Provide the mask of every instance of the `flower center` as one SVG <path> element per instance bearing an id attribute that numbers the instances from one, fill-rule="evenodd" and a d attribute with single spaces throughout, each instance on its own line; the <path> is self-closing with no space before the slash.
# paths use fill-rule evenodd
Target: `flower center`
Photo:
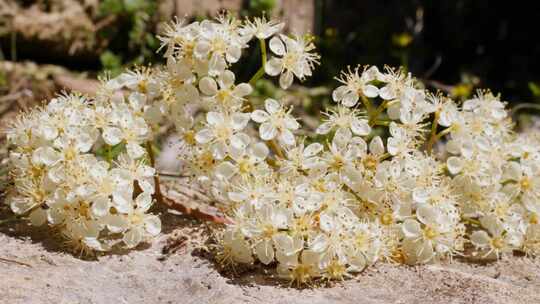
<path id="1" fill-rule="evenodd" d="M 431 240 L 435 238 L 439 235 L 437 231 L 431 227 L 427 226 L 426 226 L 423 231 L 424 233 L 424 237 L 427 239 Z"/>
<path id="2" fill-rule="evenodd" d="M 393 217 L 391 213 L 387 212 L 388 213 L 383 214 L 380 219 L 382 224 L 385 225 L 389 225 L 393 223 Z"/>
<path id="3" fill-rule="evenodd" d="M 504 242 L 502 238 L 497 237 L 492 239 L 491 242 L 492 247 L 496 249 L 502 249 L 504 246 Z"/>
<path id="4" fill-rule="evenodd" d="M 528 177 L 524 177 L 520 182 L 521 187 L 523 191 L 530 189 L 531 185 L 530 179 Z"/>

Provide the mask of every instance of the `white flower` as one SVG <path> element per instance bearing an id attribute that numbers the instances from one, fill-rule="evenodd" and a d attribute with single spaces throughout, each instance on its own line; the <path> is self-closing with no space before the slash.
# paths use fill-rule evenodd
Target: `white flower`
<path id="1" fill-rule="evenodd" d="M 345 107 L 340 106 L 337 111 L 331 111 L 327 113 L 323 113 L 328 117 L 325 120 L 315 131 L 319 134 L 328 134 L 332 129 L 337 128 L 336 133 L 348 132 L 348 130 L 352 131 L 355 135 L 364 136 L 369 135 L 371 129 L 366 118 L 361 116 L 359 111 L 355 110 L 351 110 Z"/>
<path id="2" fill-rule="evenodd" d="M 281 89 L 286 89 L 292 85 L 294 76 L 301 80 L 308 76 L 311 76 L 314 66 L 318 63 L 319 55 L 310 52 L 316 49 L 312 42 L 308 41 L 301 37 L 296 37 L 295 40 L 284 35 L 280 35 L 279 37 L 273 37 L 269 43 L 271 51 L 279 57 L 273 57 L 265 64 L 264 68 L 266 73 L 271 76 L 276 76 L 281 74 L 279 81 Z"/>
<path id="3" fill-rule="evenodd" d="M 265 99 L 265 107 L 266 111 L 260 110 L 255 110 L 251 115 L 251 119 L 260 124 L 259 131 L 260 138 L 264 140 L 271 140 L 275 138 L 283 145 L 290 146 L 295 144 L 295 138 L 292 131 L 297 130 L 300 126 L 294 117 L 290 113 L 292 109 L 287 110 L 277 101 L 273 99 Z"/>
<path id="4" fill-rule="evenodd" d="M 252 264 L 254 261 L 252 254 L 252 250 L 249 246 L 248 242 L 245 241 L 242 235 L 237 233 L 233 229 L 229 229 L 224 232 L 222 241 L 223 251 L 222 256 L 222 260 L 230 260 L 234 262 L 246 264 Z"/>
<path id="5" fill-rule="evenodd" d="M 470 239 L 474 246 L 485 251 L 484 257 L 487 257 L 493 255 L 498 258 L 503 253 L 510 252 L 512 249 L 508 241 L 508 236 L 505 236 L 505 231 L 503 227 L 501 222 L 492 216 L 487 216 L 480 219 L 482 226 L 487 229 L 487 231 L 481 230 L 474 231 L 471 235 Z"/>
<path id="6" fill-rule="evenodd" d="M 447 245 L 446 242 L 445 235 L 449 230 L 449 223 L 443 214 L 433 207 L 421 205 L 416 211 L 416 216 L 417 220 L 411 219 L 407 219 L 403 222 L 402 231 L 406 240 L 404 247 L 406 251 L 407 257 L 412 263 L 424 263 L 432 259 L 435 255 L 435 251 L 440 249 L 440 245 Z"/>
<path id="7" fill-rule="evenodd" d="M 58 97 L 47 106 L 22 119 L 35 128 L 31 134 L 24 129 L 10 132 L 10 138 L 20 146 L 9 157 L 18 166 L 13 172 L 16 184 L 14 194 L 7 200 L 14 212 L 27 216 L 32 224 L 39 225 L 46 223 L 57 230 L 65 237 L 67 246 L 83 255 L 93 251 L 107 251 L 120 243 L 122 238 L 126 239 L 125 246 L 135 246 L 137 242 L 148 239 L 159 233 L 159 218 L 146 213 L 151 203 L 151 195 L 155 189 L 152 180 L 154 170 L 133 159 L 141 157 L 146 151 L 139 145 L 150 136 L 147 123 L 143 117 L 149 92 L 142 93 L 139 87 L 135 88 L 138 92 L 132 92 L 127 99 L 105 94 L 115 94 L 112 88 L 102 89 L 96 100 L 89 100 L 75 94 Z M 126 142 L 126 151 L 117 156 L 118 151 L 99 158 L 93 153 L 101 138 L 111 146 Z M 143 191 L 133 201 L 135 180 Z M 128 80 L 138 75 L 127 75 Z M 46 117 L 47 123 L 39 123 Z M 115 146 L 121 150 L 124 146 Z M 115 87 L 107 82 L 107 86 Z M 139 217 L 144 224 L 138 222 Z"/>
<path id="8" fill-rule="evenodd" d="M 285 24 L 274 20 L 269 20 L 267 21 L 265 16 L 261 17 L 255 17 L 252 21 L 248 19 L 240 31 L 241 34 L 247 36 L 254 36 L 258 39 L 266 39 L 274 35 L 282 30 Z"/>
<path id="9" fill-rule="evenodd" d="M 280 234 L 279 230 L 285 228 L 289 225 L 290 217 L 290 213 L 286 210 L 277 208 L 270 205 L 266 205 L 256 212 L 254 220 L 249 227 L 246 227 L 244 234 L 249 237 L 253 237 L 256 241 L 254 249 L 259 260 L 264 264 L 269 264 L 274 260 L 275 254 L 274 248 L 273 246 L 274 242 L 280 238 Z"/>
<path id="10" fill-rule="evenodd" d="M 230 179 L 237 173 L 243 176 L 262 174 L 262 172 L 266 171 L 266 168 L 258 168 L 258 164 L 264 164 L 265 159 L 269 153 L 268 147 L 264 143 L 260 142 L 252 144 L 245 149 L 231 149 L 229 157 L 230 156 L 234 162 L 226 161 L 220 164 L 216 169 L 216 174 L 226 179 Z"/>
<path id="11" fill-rule="evenodd" d="M 160 85 L 158 79 L 156 79 L 152 73 L 152 70 L 145 68 L 135 70 L 123 73 L 116 78 L 116 80 L 120 86 L 124 86 L 130 89 L 147 95 L 152 98 L 159 95 Z"/>
<path id="12" fill-rule="evenodd" d="M 230 71 L 227 70 L 219 75 L 217 82 L 212 78 L 207 76 L 202 78 L 199 82 L 199 88 L 204 95 L 209 96 L 208 100 L 214 105 L 218 105 L 221 109 L 232 112 L 241 107 L 245 97 L 251 93 L 252 89 L 250 85 L 246 83 L 241 83 L 237 85 L 234 84 L 235 78 L 234 74 Z"/>
<path id="13" fill-rule="evenodd" d="M 123 241 L 129 249 L 136 246 L 147 238 L 157 236 L 161 231 L 161 221 L 156 215 L 148 214 L 146 213 L 152 203 L 151 196 L 147 193 L 142 192 L 137 198 L 135 202 L 137 206 L 129 211 L 128 212 L 126 217 L 127 223 L 126 231 L 124 232 Z"/>
<path id="14" fill-rule="evenodd" d="M 350 71 L 348 73 L 344 72 L 339 80 L 343 85 L 335 89 L 332 94 L 333 101 L 339 102 L 346 107 L 352 107 L 356 105 L 361 94 L 362 95 L 371 98 L 376 98 L 379 94 L 379 89 L 374 85 L 369 83 L 373 81 L 381 79 L 381 75 L 376 66 L 373 66 L 363 71 L 361 76 L 358 75 L 359 68 L 356 68 L 354 72 Z"/>
<path id="15" fill-rule="evenodd" d="M 246 126 L 249 121 L 249 114 L 241 113 L 233 113 L 232 116 L 217 112 L 207 112 L 207 126 L 196 134 L 195 138 L 198 143 L 205 144 L 209 143 L 214 157 L 218 159 L 223 159 L 229 153 L 231 148 L 244 149 L 249 142 L 249 136 L 242 132 L 241 132 Z"/>

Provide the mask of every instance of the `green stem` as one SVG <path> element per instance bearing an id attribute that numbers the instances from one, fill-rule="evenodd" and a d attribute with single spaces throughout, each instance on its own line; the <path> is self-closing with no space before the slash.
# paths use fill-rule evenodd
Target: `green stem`
<path id="1" fill-rule="evenodd" d="M 2 220 L 0 220 L 0 225 L 1 225 L 12 222 L 19 220 L 19 217 L 16 215 L 14 215 L 10 217 Z"/>
<path id="2" fill-rule="evenodd" d="M 379 162 L 380 162 L 393 156 L 389 153 L 385 153 L 379 157 Z"/>
<path id="3" fill-rule="evenodd" d="M 383 126 L 389 126 L 389 125 L 391 122 L 391 120 L 376 120 L 371 124 L 370 122 L 370 126 L 372 127 L 376 125 Z"/>
<path id="4" fill-rule="evenodd" d="M 113 160 L 112 153 L 112 146 L 107 145 L 106 156 L 106 160 L 110 165 L 112 162 L 112 158 Z"/>
<path id="5" fill-rule="evenodd" d="M 389 102 L 390 101 L 385 100 L 384 102 L 380 104 L 374 112 L 373 111 L 369 118 L 369 125 L 371 126 L 375 125 L 379 116 L 386 108 Z"/>
<path id="6" fill-rule="evenodd" d="M 448 134 L 452 131 L 452 127 L 450 127 L 438 133 L 436 136 L 435 142 L 444 136 Z"/>
<path id="7" fill-rule="evenodd" d="M 366 109 L 369 118 L 371 121 L 372 113 L 372 105 L 370 101 L 367 97 L 362 94 L 360 94 L 360 98 Z"/>
<path id="8" fill-rule="evenodd" d="M 275 140 L 272 140 L 268 141 L 270 147 L 273 151 L 279 158 L 284 159 L 285 157 L 282 150 L 281 149 Z"/>
<path id="9" fill-rule="evenodd" d="M 264 75 L 265 71 L 264 69 L 267 59 L 266 44 L 264 39 L 259 39 L 260 46 L 261 52 L 261 66 L 259 69 L 253 76 L 249 81 L 249 84 L 253 87 L 254 87 L 257 81 Z"/>
<path id="10" fill-rule="evenodd" d="M 427 144 L 427 148 L 426 149 L 428 154 L 431 155 L 433 147 L 436 141 L 438 140 L 436 130 L 437 132 L 437 128 L 440 114 L 439 111 L 436 111 L 434 117 L 434 119 L 432 123 L 431 132 L 429 140 Z"/>

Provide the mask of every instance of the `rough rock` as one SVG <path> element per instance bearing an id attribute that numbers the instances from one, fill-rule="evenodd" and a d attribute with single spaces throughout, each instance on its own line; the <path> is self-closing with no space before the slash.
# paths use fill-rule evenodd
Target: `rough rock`
<path id="1" fill-rule="evenodd" d="M 456 261 L 416 267 L 398 266 L 381 263 L 350 279 L 329 287 L 303 288 L 292 288 L 260 270 L 251 270 L 235 276 L 221 274 L 212 260 L 199 254 L 193 248 L 195 243 L 201 243 L 199 237 L 205 225 L 191 221 L 181 216 L 168 214 L 164 216 L 164 233 L 152 244 L 134 251 L 115 253 L 94 259 L 82 258 L 66 252 L 45 228 L 30 228 L 23 223 L 6 224 L 0 227 L 0 302 L 13 304 L 18 303 L 232 303 L 322 303 L 534 303 L 540 303 L 540 261 L 524 257 L 513 257 L 489 264 L 481 265 Z M 181 242 L 176 251 L 171 249 L 175 239 L 184 241 L 186 237 L 192 241 Z"/>

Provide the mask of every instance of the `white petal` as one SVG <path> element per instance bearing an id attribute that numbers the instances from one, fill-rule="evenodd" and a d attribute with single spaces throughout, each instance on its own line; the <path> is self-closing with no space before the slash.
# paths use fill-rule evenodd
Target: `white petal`
<path id="1" fill-rule="evenodd" d="M 237 131 L 240 130 L 244 129 L 248 123 L 250 119 L 250 115 L 247 113 L 233 113 L 231 118 L 232 118 L 233 129 Z"/>
<path id="2" fill-rule="evenodd" d="M 379 93 L 379 89 L 376 86 L 372 85 L 367 85 L 363 88 L 363 92 L 366 97 L 373 98 L 377 97 Z"/>
<path id="3" fill-rule="evenodd" d="M 368 125 L 367 121 L 355 118 L 351 120 L 351 129 L 354 134 L 362 136 L 366 136 L 370 134 L 372 128 Z"/>
<path id="4" fill-rule="evenodd" d="M 294 77 L 293 73 L 289 71 L 285 71 L 287 72 L 282 73 L 279 79 L 279 83 L 281 88 L 285 90 L 289 88 L 292 84 L 293 83 Z"/>
<path id="5" fill-rule="evenodd" d="M 384 150 L 385 151 L 383 142 L 380 136 L 375 136 L 371 141 L 369 145 L 369 150 L 372 154 L 376 155 L 380 155 L 384 154 Z"/>
<path id="6" fill-rule="evenodd" d="M 225 142 L 221 141 L 218 141 L 211 146 L 212 153 L 214 157 L 215 158 L 220 160 L 225 158 L 228 152 L 228 147 Z"/>
<path id="7" fill-rule="evenodd" d="M 205 41 L 199 41 L 201 42 L 197 43 L 194 49 L 194 51 L 195 55 L 199 58 L 203 58 L 207 56 L 211 48 L 209 43 Z"/>
<path id="8" fill-rule="evenodd" d="M 251 113 L 251 119 L 256 122 L 258 123 L 262 123 L 267 121 L 269 118 L 270 117 L 268 113 L 264 111 L 260 110 L 255 110 L 255 111 Z"/>
<path id="9" fill-rule="evenodd" d="M 347 86 L 345 85 L 341 86 L 340 86 L 333 91 L 332 93 L 332 97 L 335 102 L 337 102 L 341 101 L 344 97 L 347 91 L 349 90 Z"/>
<path id="10" fill-rule="evenodd" d="M 334 222 L 333 218 L 329 216 L 326 212 L 323 212 L 320 216 L 320 229 L 326 232 L 331 232 L 334 228 Z"/>
<path id="11" fill-rule="evenodd" d="M 261 142 L 254 144 L 252 147 L 252 152 L 254 157 L 256 157 L 257 161 L 261 161 L 265 159 L 268 155 L 269 154 L 269 150 L 266 144 L 265 144 Z"/>
<path id="12" fill-rule="evenodd" d="M 105 142 L 109 145 L 115 145 L 121 142 L 123 138 L 122 137 L 122 132 L 119 128 L 113 127 L 108 127 L 104 128 L 102 136 Z"/>
<path id="13" fill-rule="evenodd" d="M 523 171 L 519 163 L 517 162 L 512 161 L 507 163 L 504 168 L 503 177 L 504 180 L 511 180 L 518 181 L 521 179 L 522 175 L 522 171 Z"/>
<path id="14" fill-rule="evenodd" d="M 216 167 L 215 171 L 217 177 L 225 179 L 229 179 L 238 171 L 236 167 L 231 163 L 227 161 L 225 161 Z"/>
<path id="15" fill-rule="evenodd" d="M 128 223 L 124 216 L 120 215 L 109 215 L 111 216 L 107 216 L 104 220 L 105 225 L 106 224 L 108 230 L 113 233 L 119 233 L 125 231 L 128 226 Z"/>
<path id="16" fill-rule="evenodd" d="M 416 211 L 416 216 L 418 220 L 422 223 L 427 224 L 433 224 L 438 223 L 440 219 L 439 212 L 433 207 L 432 206 L 423 204 L 418 207 Z"/>
<path id="17" fill-rule="evenodd" d="M 198 143 L 204 144 L 210 142 L 214 137 L 212 131 L 208 129 L 203 129 L 196 133 L 195 138 Z"/>
<path id="18" fill-rule="evenodd" d="M 229 88 L 233 86 L 235 81 L 235 77 L 234 73 L 229 70 L 226 70 L 219 76 L 218 81 L 220 88 L 224 89 Z"/>
<path id="19" fill-rule="evenodd" d="M 40 226 L 44 224 L 47 220 L 47 213 L 44 209 L 40 208 L 37 208 L 30 213 L 29 216 L 30 221 L 33 226 Z"/>
<path id="20" fill-rule="evenodd" d="M 416 221 L 411 219 L 408 219 L 403 222 L 402 226 L 402 230 L 404 234 L 405 237 L 409 238 L 413 238 L 418 237 L 420 236 L 422 232 L 421 230 L 420 223 Z"/>
<path id="21" fill-rule="evenodd" d="M 269 98 L 265 100 L 265 108 L 269 114 L 273 114 L 278 112 L 279 111 L 281 107 L 280 103 L 277 100 Z"/>
<path id="22" fill-rule="evenodd" d="M 245 83 L 240 83 L 240 84 L 236 86 L 233 92 L 234 95 L 238 97 L 243 97 L 249 95 L 253 91 L 251 86 L 249 84 Z"/>
<path id="23" fill-rule="evenodd" d="M 328 239 L 324 234 L 320 234 L 313 238 L 313 239 L 310 244 L 310 249 L 315 252 L 323 252 L 328 246 Z"/>
<path id="24" fill-rule="evenodd" d="M 390 100 L 396 98 L 395 94 L 392 89 L 388 86 L 386 86 L 381 89 L 380 88 L 379 95 L 380 97 L 386 100 Z"/>
<path id="25" fill-rule="evenodd" d="M 212 96 L 216 94 L 218 90 L 216 81 L 212 78 L 208 77 L 203 77 L 199 82 L 199 88 L 203 94 L 210 96 Z"/>
<path id="26" fill-rule="evenodd" d="M 312 143 L 305 148 L 303 154 L 304 157 L 312 157 L 319 153 L 323 150 L 323 145 L 319 143 Z"/>
<path id="27" fill-rule="evenodd" d="M 446 164 L 448 169 L 451 174 L 457 174 L 462 170 L 463 164 L 462 160 L 458 157 L 453 156 L 448 158 Z"/>
<path id="28" fill-rule="evenodd" d="M 145 217 L 144 222 L 145 228 L 149 235 L 153 236 L 157 236 L 161 231 L 161 222 L 159 218 L 157 216 L 153 215 L 149 215 Z"/>
<path id="29" fill-rule="evenodd" d="M 255 247 L 255 252 L 257 256 L 261 262 L 262 263 L 266 265 L 270 264 L 274 259 L 274 250 L 270 241 L 260 241 Z"/>
<path id="30" fill-rule="evenodd" d="M 145 212 L 149 209 L 152 204 L 152 197 L 150 193 L 147 192 L 143 192 L 139 194 L 135 200 L 135 202 L 139 211 Z"/>
<path id="31" fill-rule="evenodd" d="M 300 124 L 297 121 L 297 120 L 291 117 L 285 117 L 283 121 L 284 121 L 284 125 L 287 129 L 292 130 L 296 130 L 300 128 Z"/>
<path id="32" fill-rule="evenodd" d="M 107 215 L 109 211 L 110 207 L 110 201 L 108 197 L 99 197 L 99 198 L 93 201 L 91 210 L 93 215 L 97 217 L 101 217 Z"/>
<path id="33" fill-rule="evenodd" d="M 294 254 L 293 241 L 292 237 L 291 237 L 284 233 L 279 233 L 273 237 L 274 243 L 275 241 L 276 248 L 278 251 L 282 251 L 285 255 L 289 255 Z"/>
<path id="34" fill-rule="evenodd" d="M 243 151 L 249 144 L 251 140 L 251 137 L 244 133 L 238 133 L 234 135 L 233 135 L 230 140 L 231 142 L 231 146 L 236 149 L 241 150 Z"/>
<path id="35" fill-rule="evenodd" d="M 47 166 L 52 166 L 57 163 L 60 159 L 61 158 L 60 153 L 56 152 L 52 147 L 38 147 L 32 154 L 32 163 L 36 165 L 40 165 L 43 164 Z"/>
<path id="36" fill-rule="evenodd" d="M 417 188 L 413 190 L 412 196 L 414 201 L 418 203 L 424 203 L 428 200 L 429 196 L 429 192 L 425 189 L 419 188 Z"/>
<path id="37" fill-rule="evenodd" d="M 146 150 L 138 144 L 129 142 L 126 146 L 126 150 L 129 156 L 133 159 L 138 159 L 143 156 L 146 152 Z"/>
<path id="38" fill-rule="evenodd" d="M 282 70 L 282 60 L 274 57 L 275 58 L 272 58 L 265 64 L 264 69 L 266 73 L 267 74 L 271 76 L 276 76 L 280 74 Z"/>
<path id="39" fill-rule="evenodd" d="M 128 231 L 124 234 L 123 239 L 124 242 L 128 248 L 133 248 L 137 246 L 142 240 L 143 239 L 143 235 L 140 229 L 138 228 L 133 228 Z"/>
<path id="40" fill-rule="evenodd" d="M 330 122 L 325 122 L 323 123 L 317 127 L 316 132 L 318 134 L 324 135 L 329 133 L 331 130 L 333 126 L 334 125 Z"/>
<path id="41" fill-rule="evenodd" d="M 491 239 L 488 234 L 484 231 L 483 230 L 481 231 L 474 231 L 471 235 L 470 239 L 473 244 L 478 247 L 483 248 L 489 246 Z"/>
<path id="42" fill-rule="evenodd" d="M 347 107 L 351 107 L 355 105 L 358 101 L 359 97 L 357 92 L 352 91 L 348 91 L 344 96 L 342 100 L 342 104 Z"/>
<path id="43" fill-rule="evenodd" d="M 281 40 L 277 37 L 274 37 L 270 40 L 269 45 L 270 49 L 273 53 L 277 55 L 282 56 L 285 54 L 285 46 Z"/>
<path id="44" fill-rule="evenodd" d="M 266 140 L 270 140 L 276 137 L 276 136 L 278 132 L 277 129 L 270 123 L 266 122 L 262 124 L 261 124 L 259 128 L 259 132 L 261 139 Z"/>
<path id="45" fill-rule="evenodd" d="M 229 45 L 228 49 L 227 47 L 226 58 L 229 63 L 234 63 L 238 61 L 241 56 L 241 49 L 238 45 L 234 44 L 233 45 Z"/>
<path id="46" fill-rule="evenodd" d="M 279 141 L 285 145 L 291 146 L 295 144 L 295 138 L 293 134 L 290 130 L 286 129 L 283 129 L 279 136 Z"/>

